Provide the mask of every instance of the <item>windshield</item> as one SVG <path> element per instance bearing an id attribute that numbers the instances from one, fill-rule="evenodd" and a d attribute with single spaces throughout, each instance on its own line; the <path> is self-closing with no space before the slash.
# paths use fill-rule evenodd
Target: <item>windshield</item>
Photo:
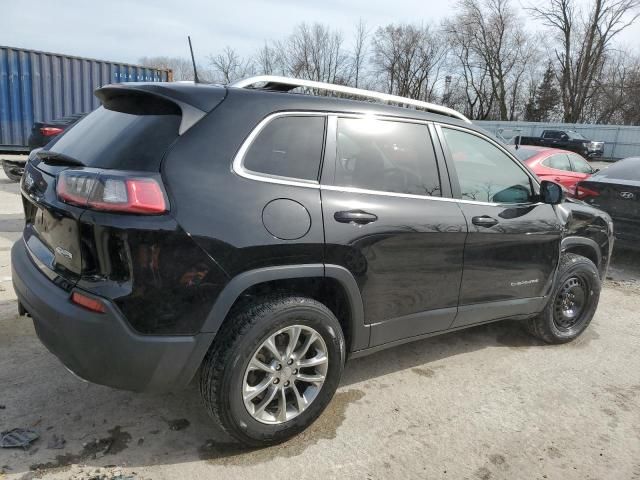
<path id="1" fill-rule="evenodd" d="M 567 135 L 568 135 L 570 139 L 575 140 L 586 140 L 586 138 L 584 136 L 577 132 L 573 131 L 567 131 Z"/>

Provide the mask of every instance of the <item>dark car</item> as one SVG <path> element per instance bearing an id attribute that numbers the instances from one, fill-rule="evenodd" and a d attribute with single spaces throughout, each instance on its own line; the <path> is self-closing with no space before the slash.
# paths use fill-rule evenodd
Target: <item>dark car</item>
<path id="1" fill-rule="evenodd" d="M 457 112 L 437 105 L 340 86 L 278 77 L 257 77 L 229 87 L 195 84 L 128 84 L 107 86 L 96 91 L 103 104 L 57 140 L 31 156 L 21 184 L 26 221 L 23 237 L 12 248 L 13 279 L 21 313 L 31 313 L 39 339 L 74 373 L 92 382 L 141 392 L 183 388 L 197 376 L 208 413 L 231 435 L 248 445 L 276 444 L 303 430 L 323 412 L 339 384 L 345 360 L 429 336 L 508 318 L 522 319 L 532 333 L 547 343 L 567 343 L 584 332 L 595 313 L 613 242 L 609 215 L 581 202 L 565 202 L 558 184 L 538 181 L 509 151 Z M 330 97 L 290 93 L 298 86 L 413 106 L 417 109 Z"/>
<path id="2" fill-rule="evenodd" d="M 43 147 L 73 125 L 87 114 L 81 113 L 67 116 L 48 122 L 34 122 L 28 141 L 29 151 Z M 8 178 L 14 182 L 19 182 L 24 172 L 25 160 L 9 159 L 2 159 L 2 165 L 3 169 Z"/>
<path id="3" fill-rule="evenodd" d="M 615 235 L 619 245 L 637 249 L 640 244 L 640 157 L 631 157 L 616 162 L 607 168 L 593 175 L 589 179 L 579 182 L 576 189 L 576 197 L 591 205 L 607 212 L 613 218 Z"/>
<path id="4" fill-rule="evenodd" d="M 79 113 L 70 115 L 47 122 L 34 122 L 28 141 L 29 151 L 33 150 L 37 148 L 43 147 L 73 125 L 87 114 L 85 113 Z"/>
<path id="5" fill-rule="evenodd" d="M 561 185 L 565 189 L 565 193 L 570 196 L 574 196 L 576 185 L 579 181 L 584 180 L 597 171 L 581 156 L 572 152 L 553 148 L 530 146 L 522 146 L 513 150 L 516 157 L 522 161 L 542 180 L 552 181 Z"/>
<path id="6" fill-rule="evenodd" d="M 604 142 L 598 141 L 591 141 L 578 132 L 571 130 L 544 130 L 541 137 L 517 137 L 515 142 L 521 145 L 530 145 L 554 148 L 571 151 L 577 153 L 585 158 L 590 158 L 601 157 L 604 153 Z"/>

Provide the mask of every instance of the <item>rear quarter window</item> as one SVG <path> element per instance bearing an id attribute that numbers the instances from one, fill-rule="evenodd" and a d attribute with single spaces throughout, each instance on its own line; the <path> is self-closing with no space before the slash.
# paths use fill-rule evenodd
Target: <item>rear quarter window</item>
<path id="1" fill-rule="evenodd" d="M 566 154 L 555 154 L 545 159 L 542 163 L 546 166 L 558 170 L 567 171 L 571 171 L 571 166 L 568 158 Z"/>
<path id="2" fill-rule="evenodd" d="M 270 176 L 293 178 L 314 181 L 318 180 L 324 140 L 325 122 L 325 116 L 304 116 L 292 115 L 275 118 L 268 123 L 258 134 L 247 150 L 242 163 L 244 169 L 257 173 Z"/>

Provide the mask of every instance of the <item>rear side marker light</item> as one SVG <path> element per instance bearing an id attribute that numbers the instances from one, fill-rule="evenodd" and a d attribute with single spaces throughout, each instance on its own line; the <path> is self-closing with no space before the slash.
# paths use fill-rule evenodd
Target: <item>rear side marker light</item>
<path id="1" fill-rule="evenodd" d="M 52 136 L 57 135 L 65 131 L 61 128 L 53 127 L 43 127 L 39 129 L 41 130 L 40 131 L 43 136 Z"/>
<path id="2" fill-rule="evenodd" d="M 56 188 L 59 199 L 66 203 L 103 211 L 143 214 L 160 214 L 168 210 L 164 192 L 159 182 L 153 178 L 129 176 L 122 172 L 108 173 L 98 173 L 87 170 L 66 170 L 59 174 Z"/>
<path id="3" fill-rule="evenodd" d="M 106 307 L 102 301 L 94 299 L 77 292 L 73 292 L 71 298 L 72 302 L 89 310 L 99 313 L 106 313 Z"/>

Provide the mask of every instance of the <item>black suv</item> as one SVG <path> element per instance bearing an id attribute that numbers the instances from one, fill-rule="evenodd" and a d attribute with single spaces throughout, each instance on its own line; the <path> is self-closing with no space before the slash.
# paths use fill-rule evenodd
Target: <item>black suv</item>
<path id="1" fill-rule="evenodd" d="M 128 84 L 106 86 L 96 91 L 103 104 L 42 150 L 32 152 L 21 184 L 26 222 L 24 234 L 12 249 L 13 279 L 21 314 L 30 313 L 41 341 L 73 372 L 91 382 L 138 391 L 177 389 L 186 386 L 198 375 L 204 402 L 212 417 L 241 442 L 255 446 L 279 442 L 303 430 L 321 414 L 338 387 L 345 360 L 425 337 L 507 318 L 524 320 L 533 334 L 550 343 L 564 343 L 581 335 L 593 317 L 613 244 L 610 216 L 579 201 L 563 200 L 559 185 L 539 181 L 509 151 L 456 112 L 430 104 L 337 86 L 279 78 L 261 78 L 230 87 L 195 84 Z M 333 97 L 291 93 L 299 85 L 413 105 L 416 109 Z"/>

